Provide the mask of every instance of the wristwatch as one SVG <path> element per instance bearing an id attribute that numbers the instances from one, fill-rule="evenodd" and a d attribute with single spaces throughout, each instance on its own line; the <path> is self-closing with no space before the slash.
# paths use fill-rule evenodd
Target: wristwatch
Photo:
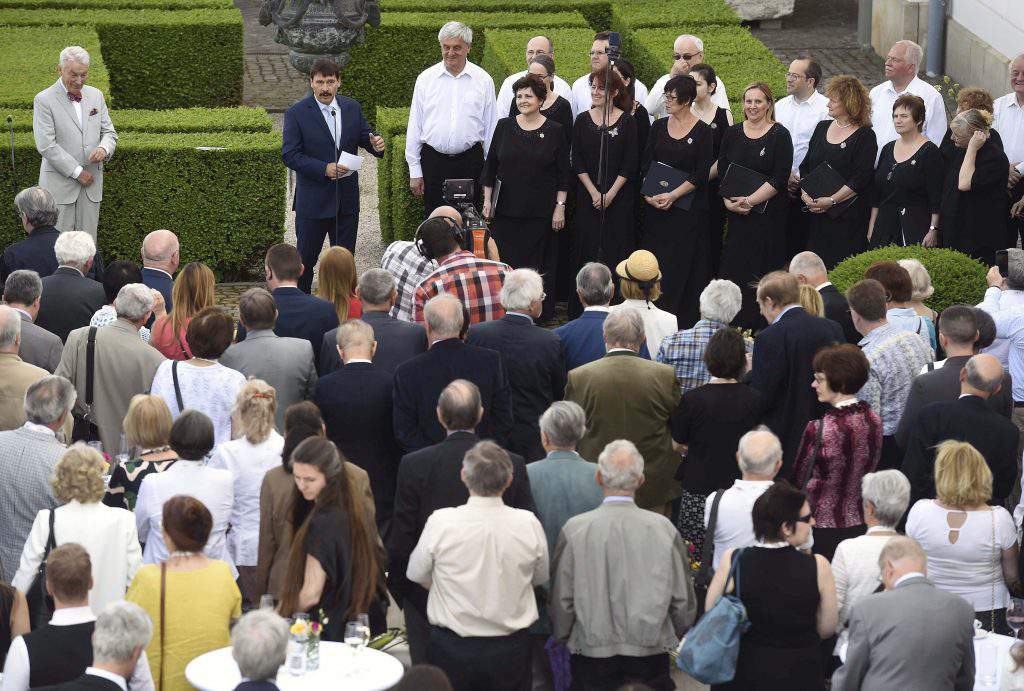
<path id="1" fill-rule="evenodd" d="M 829 197 L 831 204 L 834 207 L 836 204 L 834 197 Z"/>
<path id="2" fill-rule="evenodd" d="M 938 229 L 937 226 L 931 225 L 930 224 L 928 231 L 929 232 L 933 232 L 937 230 Z"/>
<path id="3" fill-rule="evenodd" d="M 566 202 L 564 201 L 556 201 L 556 205 L 559 206 L 566 206 Z"/>

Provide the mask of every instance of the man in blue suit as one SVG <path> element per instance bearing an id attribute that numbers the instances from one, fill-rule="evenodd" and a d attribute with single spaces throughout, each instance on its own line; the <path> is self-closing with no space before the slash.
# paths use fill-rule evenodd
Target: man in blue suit
<path id="1" fill-rule="evenodd" d="M 178 237 L 172 232 L 165 229 L 158 229 L 147 234 L 142 244 L 141 250 L 143 283 L 148 287 L 158 291 L 163 295 L 167 313 L 171 312 L 173 307 L 172 297 L 174 274 L 177 270 L 180 262 L 180 247 Z"/>
<path id="2" fill-rule="evenodd" d="M 318 59 L 312 64 L 310 84 L 312 94 L 299 101 L 285 112 L 282 154 L 283 162 L 296 173 L 297 181 L 293 203 L 296 219 L 297 244 L 304 264 L 308 269 L 300 279 L 299 288 L 308 293 L 311 287 L 313 274 L 325 236 L 329 236 L 331 246 L 341 245 L 354 252 L 358 225 L 359 203 L 358 173 L 337 162 L 342 151 L 355 155 L 359 145 L 374 156 L 380 157 L 384 149 L 384 139 L 372 133 L 357 101 L 336 94 L 341 83 L 338 65 L 329 59 Z"/>

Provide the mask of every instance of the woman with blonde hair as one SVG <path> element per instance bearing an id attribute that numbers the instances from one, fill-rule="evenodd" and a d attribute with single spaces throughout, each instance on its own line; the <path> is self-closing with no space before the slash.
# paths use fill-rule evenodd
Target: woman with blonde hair
<path id="1" fill-rule="evenodd" d="M 221 444 L 214 450 L 209 466 L 215 468 L 224 468 L 233 475 L 234 499 L 230 522 L 232 529 L 228 536 L 228 548 L 238 569 L 240 586 L 244 601 L 255 604 L 258 600 L 256 580 L 260 517 L 260 494 L 265 474 L 279 464 L 284 438 L 274 429 L 277 404 L 275 389 L 261 379 L 250 379 L 238 393 L 233 413 L 234 429 L 241 432 L 241 437 Z"/>
<path id="2" fill-rule="evenodd" d="M 874 179 L 877 141 L 871 126 L 871 106 L 867 90 L 855 76 L 839 75 L 827 81 L 825 91 L 830 119 L 818 123 L 809 141 L 807 154 L 800 167 L 801 184 L 813 184 L 813 177 L 825 174 L 837 174 L 845 183 L 838 188 L 815 198 L 801 188 L 801 198 L 810 216 L 808 249 L 818 254 L 830 270 L 843 259 L 863 251 L 867 243 L 867 229 L 871 212 L 870 188 Z"/>
<path id="3" fill-rule="evenodd" d="M 63 505 L 52 511 L 48 509 L 39 511 L 22 552 L 20 565 L 11 585 L 24 592 L 31 587 L 44 556 L 51 530 L 57 546 L 67 543 L 78 543 L 88 552 L 92 565 L 92 587 L 89 592 L 89 604 L 95 613 L 111 603 L 122 599 L 142 561 L 142 556 L 133 514 L 128 510 L 106 506 L 100 502 L 104 495 L 104 462 L 100 453 L 82 443 L 76 443 L 67 450 L 57 464 L 51 482 L 55 499 Z"/>
<path id="4" fill-rule="evenodd" d="M 935 483 L 936 499 L 922 499 L 915 503 L 908 516 L 905 533 L 919 542 L 928 555 L 928 576 L 937 587 L 962 597 L 971 603 L 984 629 L 1004 634 L 1009 632 L 1006 622 L 1006 608 L 1010 600 L 1010 589 L 1019 589 L 1017 527 L 1006 508 L 986 504 L 992 497 L 992 474 L 981 454 L 969 443 L 947 440 L 939 445 L 935 462 Z"/>
<path id="5" fill-rule="evenodd" d="M 799 304 L 810 314 L 814 316 L 821 317 L 825 316 L 824 304 L 820 294 L 815 288 L 809 285 L 804 284 L 799 286 Z"/>
<path id="6" fill-rule="evenodd" d="M 320 259 L 317 292 L 317 296 L 333 304 L 340 324 L 349 319 L 360 317 L 362 313 L 361 302 L 355 293 L 358 278 L 353 255 L 346 247 L 334 246 L 325 251 Z"/>
<path id="7" fill-rule="evenodd" d="M 138 394 L 132 398 L 123 422 L 124 442 L 129 454 L 129 460 L 121 462 L 114 466 L 103 502 L 108 506 L 134 510 L 137 495 L 143 479 L 150 474 L 163 472 L 176 462 L 178 457 L 169 445 L 169 436 L 173 421 L 169 408 L 162 397 L 149 394 Z"/>
<path id="8" fill-rule="evenodd" d="M 173 360 L 187 360 L 193 356 L 186 337 L 187 327 L 192 318 L 202 310 L 214 305 L 215 276 L 207 266 L 200 262 L 191 262 L 181 269 L 174 281 L 172 291 L 172 306 L 168 309 L 168 313 L 156 319 L 151 330 L 151 345 L 156 348 L 167 358 Z"/>
<path id="9" fill-rule="evenodd" d="M 919 260 L 912 258 L 898 260 L 898 264 L 910 274 L 912 285 L 912 292 L 911 301 L 907 304 L 920 316 L 931 319 L 934 324 L 938 319 L 938 313 L 925 305 L 924 301 L 933 295 L 934 291 L 930 275 L 926 268 Z"/>

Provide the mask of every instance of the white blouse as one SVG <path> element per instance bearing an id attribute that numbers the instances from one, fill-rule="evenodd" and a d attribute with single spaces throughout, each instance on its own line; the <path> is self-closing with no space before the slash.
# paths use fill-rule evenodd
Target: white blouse
<path id="1" fill-rule="evenodd" d="M 675 315 L 656 307 L 653 302 L 649 303 L 644 300 L 627 299 L 621 303 L 610 308 L 610 313 L 626 308 L 634 308 L 639 312 L 643 321 L 647 346 L 652 358 L 657 354 L 664 338 L 675 333 L 678 329 L 678 323 Z"/>
<path id="2" fill-rule="evenodd" d="M 124 599 L 125 593 L 142 561 L 141 551 L 133 514 L 125 509 L 110 507 L 98 502 L 87 503 L 71 502 L 55 510 L 54 531 L 56 545 L 78 543 L 88 551 L 92 566 L 93 587 L 89 592 L 89 604 L 94 613 L 98 613 L 109 603 Z M 36 575 L 49 535 L 50 510 L 46 509 L 38 512 L 22 552 L 19 568 L 12 582 L 14 586 L 23 592 L 27 591 Z"/>
<path id="3" fill-rule="evenodd" d="M 219 445 L 214 452 L 208 467 L 228 470 L 233 476 L 234 502 L 230 520 L 232 528 L 228 536 L 228 548 L 237 566 L 257 566 L 260 513 L 260 493 L 264 477 L 267 471 L 281 464 L 281 454 L 285 440 L 277 431 L 271 430 L 269 437 L 259 444 L 252 444 L 243 437 Z"/>
<path id="4" fill-rule="evenodd" d="M 180 360 L 177 370 L 180 390 L 184 408 L 197 410 L 207 415 L 214 424 L 215 445 L 231 440 L 231 415 L 238 391 L 245 385 L 246 379 L 240 372 L 217 363 L 203 368 Z M 181 411 L 178 406 L 173 381 L 172 370 L 173 360 L 165 360 L 159 367 L 152 383 L 151 394 L 161 396 L 168 406 L 173 418 L 177 418 Z"/>
<path id="5" fill-rule="evenodd" d="M 831 565 L 834 577 L 839 611 L 839 629 L 845 623 L 854 604 L 877 589 L 879 582 L 880 570 L 878 564 L 879 555 L 885 546 L 895 535 L 891 534 L 891 529 L 880 527 L 869 528 L 867 534 L 842 541 L 837 547 Z M 878 534 L 871 531 L 889 531 L 889 534 Z"/>

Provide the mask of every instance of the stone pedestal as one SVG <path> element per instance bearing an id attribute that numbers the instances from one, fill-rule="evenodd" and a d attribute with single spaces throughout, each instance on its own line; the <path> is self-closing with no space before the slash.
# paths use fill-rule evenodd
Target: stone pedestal
<path id="1" fill-rule="evenodd" d="M 741 19 L 746 21 L 765 20 L 776 20 L 793 14 L 795 0 L 725 0 L 735 10 Z"/>
<path id="2" fill-rule="evenodd" d="M 327 58 L 336 62 L 341 70 L 348 65 L 349 51 L 353 45 L 364 42 L 364 25 L 379 26 L 380 18 L 379 7 L 376 0 L 265 0 L 260 15 L 260 24 L 267 25 L 273 23 L 278 27 L 274 41 L 290 48 L 289 62 L 298 71 L 308 78 L 313 63 L 319 58 Z"/>

